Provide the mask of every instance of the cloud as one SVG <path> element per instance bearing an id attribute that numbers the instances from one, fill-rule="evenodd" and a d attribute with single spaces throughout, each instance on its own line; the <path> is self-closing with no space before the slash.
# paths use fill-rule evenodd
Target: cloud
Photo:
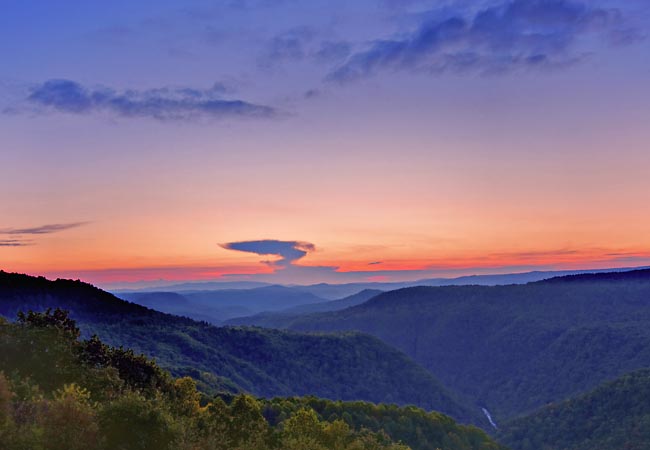
<path id="1" fill-rule="evenodd" d="M 344 60 L 350 55 L 352 47 L 350 43 L 345 41 L 324 41 L 320 43 L 320 48 L 312 54 L 317 61 L 326 62 L 334 62 Z"/>
<path id="2" fill-rule="evenodd" d="M 54 233 L 78 227 L 86 224 L 89 222 L 73 222 L 75 223 L 55 224 L 51 224 L 27 228 L 8 228 L 0 229 L 0 235 L 9 236 L 6 238 L 0 238 L 0 247 L 21 247 L 33 245 L 33 240 L 27 239 L 23 239 L 22 236 L 29 235 L 41 235 Z"/>
<path id="3" fill-rule="evenodd" d="M 309 27 L 298 27 L 275 35 L 269 41 L 258 59 L 260 67 L 270 67 L 289 62 L 296 62 L 306 60 L 314 61 L 318 63 L 339 63 L 345 60 L 351 53 L 352 45 L 346 41 L 317 40 L 318 31 Z"/>
<path id="4" fill-rule="evenodd" d="M 245 241 L 220 244 L 225 249 L 241 251 L 261 255 L 271 255 L 280 256 L 281 260 L 266 263 L 272 266 L 283 268 L 289 267 L 296 261 L 304 257 L 307 253 L 315 251 L 315 245 L 310 243 L 299 241 L 261 240 L 254 241 Z"/>
<path id="5" fill-rule="evenodd" d="M 504 259 L 519 259 L 523 260 L 545 258 L 560 258 L 570 256 L 582 255 L 584 251 L 569 249 L 559 249 L 557 250 L 535 251 L 490 253 L 492 254 L 487 255 L 491 258 Z"/>
<path id="6" fill-rule="evenodd" d="M 77 114 L 84 114 L 103 111 L 122 117 L 146 117 L 161 120 L 183 120 L 200 117 L 218 118 L 243 117 L 270 118 L 279 114 L 274 108 L 250 103 L 240 100 L 227 100 L 222 98 L 224 91 L 223 85 L 218 83 L 208 89 L 162 87 L 158 89 L 118 91 L 107 87 L 88 88 L 74 81 L 63 79 L 51 79 L 32 89 L 26 100 L 31 105 L 56 111 Z"/>
<path id="7" fill-rule="evenodd" d="M 282 62 L 291 61 L 296 61 L 304 59 L 307 51 L 304 47 L 314 38 L 314 31 L 306 27 L 300 27 L 275 35 L 269 42 L 259 59 L 260 66 L 272 66 Z"/>
<path id="8" fill-rule="evenodd" d="M 31 241 L 18 239 L 0 239 L 0 247 L 19 247 L 31 245 Z"/>
<path id="9" fill-rule="evenodd" d="M 29 228 L 10 228 L 0 229 L 0 234 L 9 235 L 35 235 L 48 234 L 66 230 L 84 225 L 89 222 L 73 222 L 75 223 L 56 224 L 52 224 Z"/>
<path id="10" fill-rule="evenodd" d="M 397 71 L 402 70 L 438 74 L 449 72 L 465 72 L 487 74 L 507 73 L 514 70 L 559 68 L 571 65 L 582 60 L 586 52 L 579 49 L 579 40 L 593 34 L 605 38 L 612 44 L 626 44 L 640 38 L 639 34 L 627 26 L 619 10 L 595 7 L 593 2 L 585 3 L 572 0 L 513 0 L 478 10 L 471 15 L 461 12 L 444 16 L 436 15 L 427 18 L 412 32 L 395 38 L 374 41 L 367 50 L 355 53 L 326 77 L 328 81 L 343 83 L 360 79 L 385 70 Z"/>

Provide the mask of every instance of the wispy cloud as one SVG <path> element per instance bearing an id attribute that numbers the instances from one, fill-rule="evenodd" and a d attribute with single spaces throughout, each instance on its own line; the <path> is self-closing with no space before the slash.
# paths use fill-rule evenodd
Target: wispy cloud
<path id="1" fill-rule="evenodd" d="M 67 230 L 79 227 L 88 223 L 89 222 L 73 222 L 75 223 L 51 224 L 34 227 L 20 228 L 6 228 L 0 229 L 0 236 L 4 235 L 6 238 L 0 238 L 0 247 L 21 247 L 34 245 L 34 241 L 31 239 L 26 239 L 22 236 L 35 236 L 49 234 Z"/>
<path id="2" fill-rule="evenodd" d="M 586 3 L 570 0 L 514 0 L 481 9 L 468 16 L 463 12 L 426 18 L 414 31 L 398 37 L 374 41 L 368 49 L 354 54 L 327 76 L 327 80 L 342 83 L 357 80 L 385 70 L 394 71 L 406 70 L 434 74 L 449 72 L 466 72 L 486 74 L 497 74 L 524 69 L 544 69 L 565 67 L 581 61 L 588 52 L 578 44 L 584 36 L 595 35 L 604 38 L 613 44 L 627 44 L 639 39 L 641 34 L 627 26 L 620 10 L 596 7 L 593 2 Z"/>
<path id="3" fill-rule="evenodd" d="M 31 245 L 31 241 L 27 240 L 19 239 L 0 239 L 0 247 L 19 247 Z"/>
<path id="4" fill-rule="evenodd" d="M 315 245 L 308 242 L 296 241 L 264 240 L 258 240 L 254 241 L 244 241 L 220 244 L 222 248 L 240 251 L 262 255 L 270 255 L 281 256 L 280 260 L 271 262 L 266 261 L 267 264 L 283 268 L 291 265 L 296 261 L 304 257 L 307 253 L 315 251 Z"/>
<path id="5" fill-rule="evenodd" d="M 51 224 L 34 227 L 24 228 L 8 228 L 0 229 L 0 234 L 11 235 L 37 235 L 48 234 L 66 230 L 79 227 L 88 223 L 89 222 L 75 222 L 73 223 L 55 224 Z"/>
<path id="6" fill-rule="evenodd" d="M 352 46 L 348 41 L 340 40 L 320 40 L 316 38 L 320 35 L 318 30 L 308 27 L 298 27 L 274 35 L 268 42 L 262 51 L 258 59 L 258 64 L 263 67 L 271 67 L 284 63 L 308 60 L 313 62 L 334 64 L 343 62 L 351 53 Z"/>
<path id="7" fill-rule="evenodd" d="M 201 117 L 214 118 L 248 117 L 257 118 L 269 118 L 278 115 L 278 111 L 272 107 L 250 103 L 242 100 L 223 99 L 224 89 L 223 85 L 218 83 L 207 89 L 167 87 L 145 90 L 124 90 L 120 91 L 107 87 L 88 88 L 72 80 L 60 79 L 51 79 L 33 88 L 26 99 L 27 103 L 40 109 L 76 114 L 86 114 L 96 112 L 105 112 L 121 117 L 145 117 L 160 120 L 184 120 Z"/>
<path id="8" fill-rule="evenodd" d="M 265 66 L 274 65 L 284 61 L 301 60 L 305 57 L 307 51 L 305 47 L 314 37 L 314 30 L 306 27 L 300 27 L 276 35 L 270 40 L 261 56 L 259 60 L 260 65 Z"/>
<path id="9" fill-rule="evenodd" d="M 318 49 L 313 53 L 313 57 L 318 61 L 323 62 L 339 62 L 346 59 L 350 55 L 352 48 L 351 44 L 346 41 L 323 41 Z"/>

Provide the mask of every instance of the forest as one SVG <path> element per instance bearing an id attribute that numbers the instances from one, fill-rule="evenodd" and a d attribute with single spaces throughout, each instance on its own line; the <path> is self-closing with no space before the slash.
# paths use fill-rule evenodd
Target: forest
<path id="1" fill-rule="evenodd" d="M 298 331 L 327 332 L 355 330 L 370 334 L 401 350 L 430 371 L 452 392 L 463 393 L 472 403 L 488 409 L 499 423 L 529 413 L 547 404 L 588 392 L 604 382 L 638 369 L 650 367 L 650 270 L 566 276 L 522 285 L 484 286 L 414 287 L 383 293 L 360 305 L 339 311 L 304 315 L 293 319 L 287 328 Z"/>
<path id="2" fill-rule="evenodd" d="M 395 406 L 373 405 L 362 402 L 347 403 L 308 398 L 262 400 L 246 394 L 210 396 L 198 391 L 191 377 L 174 378 L 153 361 L 128 349 L 105 345 L 96 335 L 83 341 L 80 329 L 64 310 L 57 309 L 53 311 L 20 313 L 15 323 L 0 319 L 0 440 L 5 448 L 13 450 L 53 450 L 174 449 L 257 450 L 276 449 L 349 450 L 466 449 L 497 450 L 501 448 L 478 429 L 458 425 L 446 416 L 413 408 L 402 409 Z M 401 440 L 416 442 L 413 447 L 402 444 Z"/>
<path id="3" fill-rule="evenodd" d="M 516 450 L 589 450 L 593 449 L 606 450 L 646 450 L 650 445 L 650 369 L 641 369 L 605 383 L 589 393 L 570 399 L 548 405 L 528 416 L 515 419 L 504 424 L 498 434 L 499 440 Z"/>

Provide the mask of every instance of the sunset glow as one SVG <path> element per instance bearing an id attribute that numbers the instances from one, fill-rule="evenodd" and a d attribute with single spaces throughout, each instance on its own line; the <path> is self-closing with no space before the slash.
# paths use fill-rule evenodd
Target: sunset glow
<path id="1" fill-rule="evenodd" d="M 557 25 L 566 41 L 546 68 L 514 67 L 501 70 L 426 70 L 420 67 L 436 55 L 400 57 L 411 66 L 369 62 L 380 39 L 406 39 L 417 30 L 426 11 L 434 19 L 447 13 L 479 18 L 477 8 L 450 1 L 445 12 L 425 2 L 317 2 L 319 13 L 281 1 L 273 8 L 252 1 L 247 9 L 172 0 L 152 17 L 148 2 L 112 2 L 90 8 L 83 2 L 67 2 L 65 7 L 44 1 L 36 11 L 25 2 L 11 2 L 0 20 L 1 89 L 0 154 L 0 266 L 2 270 L 82 279 L 108 287 L 143 281 L 220 280 L 256 280 L 295 283 L 414 280 L 423 278 L 542 270 L 650 266 L 650 88 L 650 47 L 641 30 L 650 22 L 646 2 L 601 1 L 603 11 L 618 10 L 617 20 L 573 28 L 567 19 Z M 280 264 L 281 254 L 224 249 L 224 243 L 265 240 L 313 243 L 304 255 Z M 295 37 L 301 52 L 272 47 Z M 39 16 L 18 27 L 19 17 Z M 580 14 L 590 18 L 591 1 Z M 159 104 L 175 105 L 176 110 L 161 110 Z M 611 40 L 625 29 L 627 39 Z"/>

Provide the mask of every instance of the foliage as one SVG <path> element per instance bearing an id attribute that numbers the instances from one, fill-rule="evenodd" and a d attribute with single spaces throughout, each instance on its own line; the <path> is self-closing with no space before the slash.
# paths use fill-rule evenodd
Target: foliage
<path id="1" fill-rule="evenodd" d="M 569 400 L 547 406 L 531 415 L 507 422 L 498 436 L 514 450 L 617 450 L 621 449 L 634 450 L 645 450 L 650 448 L 650 370 L 640 370 L 606 383 L 591 392 Z"/>
<path id="2" fill-rule="evenodd" d="M 62 311 L 31 313 L 32 320 L 0 324 L 0 442 L 6 450 L 190 450 L 322 450 L 409 450 L 407 446 L 395 443 L 390 432 L 374 431 L 362 425 L 360 420 L 347 422 L 343 417 L 360 416 L 354 410 L 362 404 L 349 405 L 349 414 L 346 404 L 314 399 L 301 399 L 264 401 L 242 394 L 207 400 L 197 391 L 195 381 L 188 377 L 173 379 L 152 361 L 131 351 L 107 346 L 96 337 L 85 341 L 70 338 L 66 331 L 74 322 Z M 316 413 L 315 407 L 340 413 L 341 418 L 328 418 Z M 497 446 L 451 446 L 444 449 L 497 449 Z M 447 417 L 438 414 L 436 418 L 462 431 Z M 52 324 L 49 318 L 53 314 L 61 319 Z M 264 414 L 275 410 L 272 419 Z M 398 415 L 399 408 L 392 406 L 391 410 Z"/>
<path id="3" fill-rule="evenodd" d="M 275 398 L 264 402 L 263 414 L 271 424 L 277 424 L 302 411 L 312 411 L 321 419 L 327 420 L 335 426 L 345 426 L 355 429 L 365 429 L 385 434 L 393 440 L 403 442 L 414 449 L 433 450 L 440 448 L 496 450 L 502 448 L 476 427 L 459 425 L 447 416 L 436 412 L 427 412 L 417 407 L 399 407 L 395 405 L 375 404 L 360 401 L 354 402 L 330 401 L 311 396 L 309 397 Z"/>

